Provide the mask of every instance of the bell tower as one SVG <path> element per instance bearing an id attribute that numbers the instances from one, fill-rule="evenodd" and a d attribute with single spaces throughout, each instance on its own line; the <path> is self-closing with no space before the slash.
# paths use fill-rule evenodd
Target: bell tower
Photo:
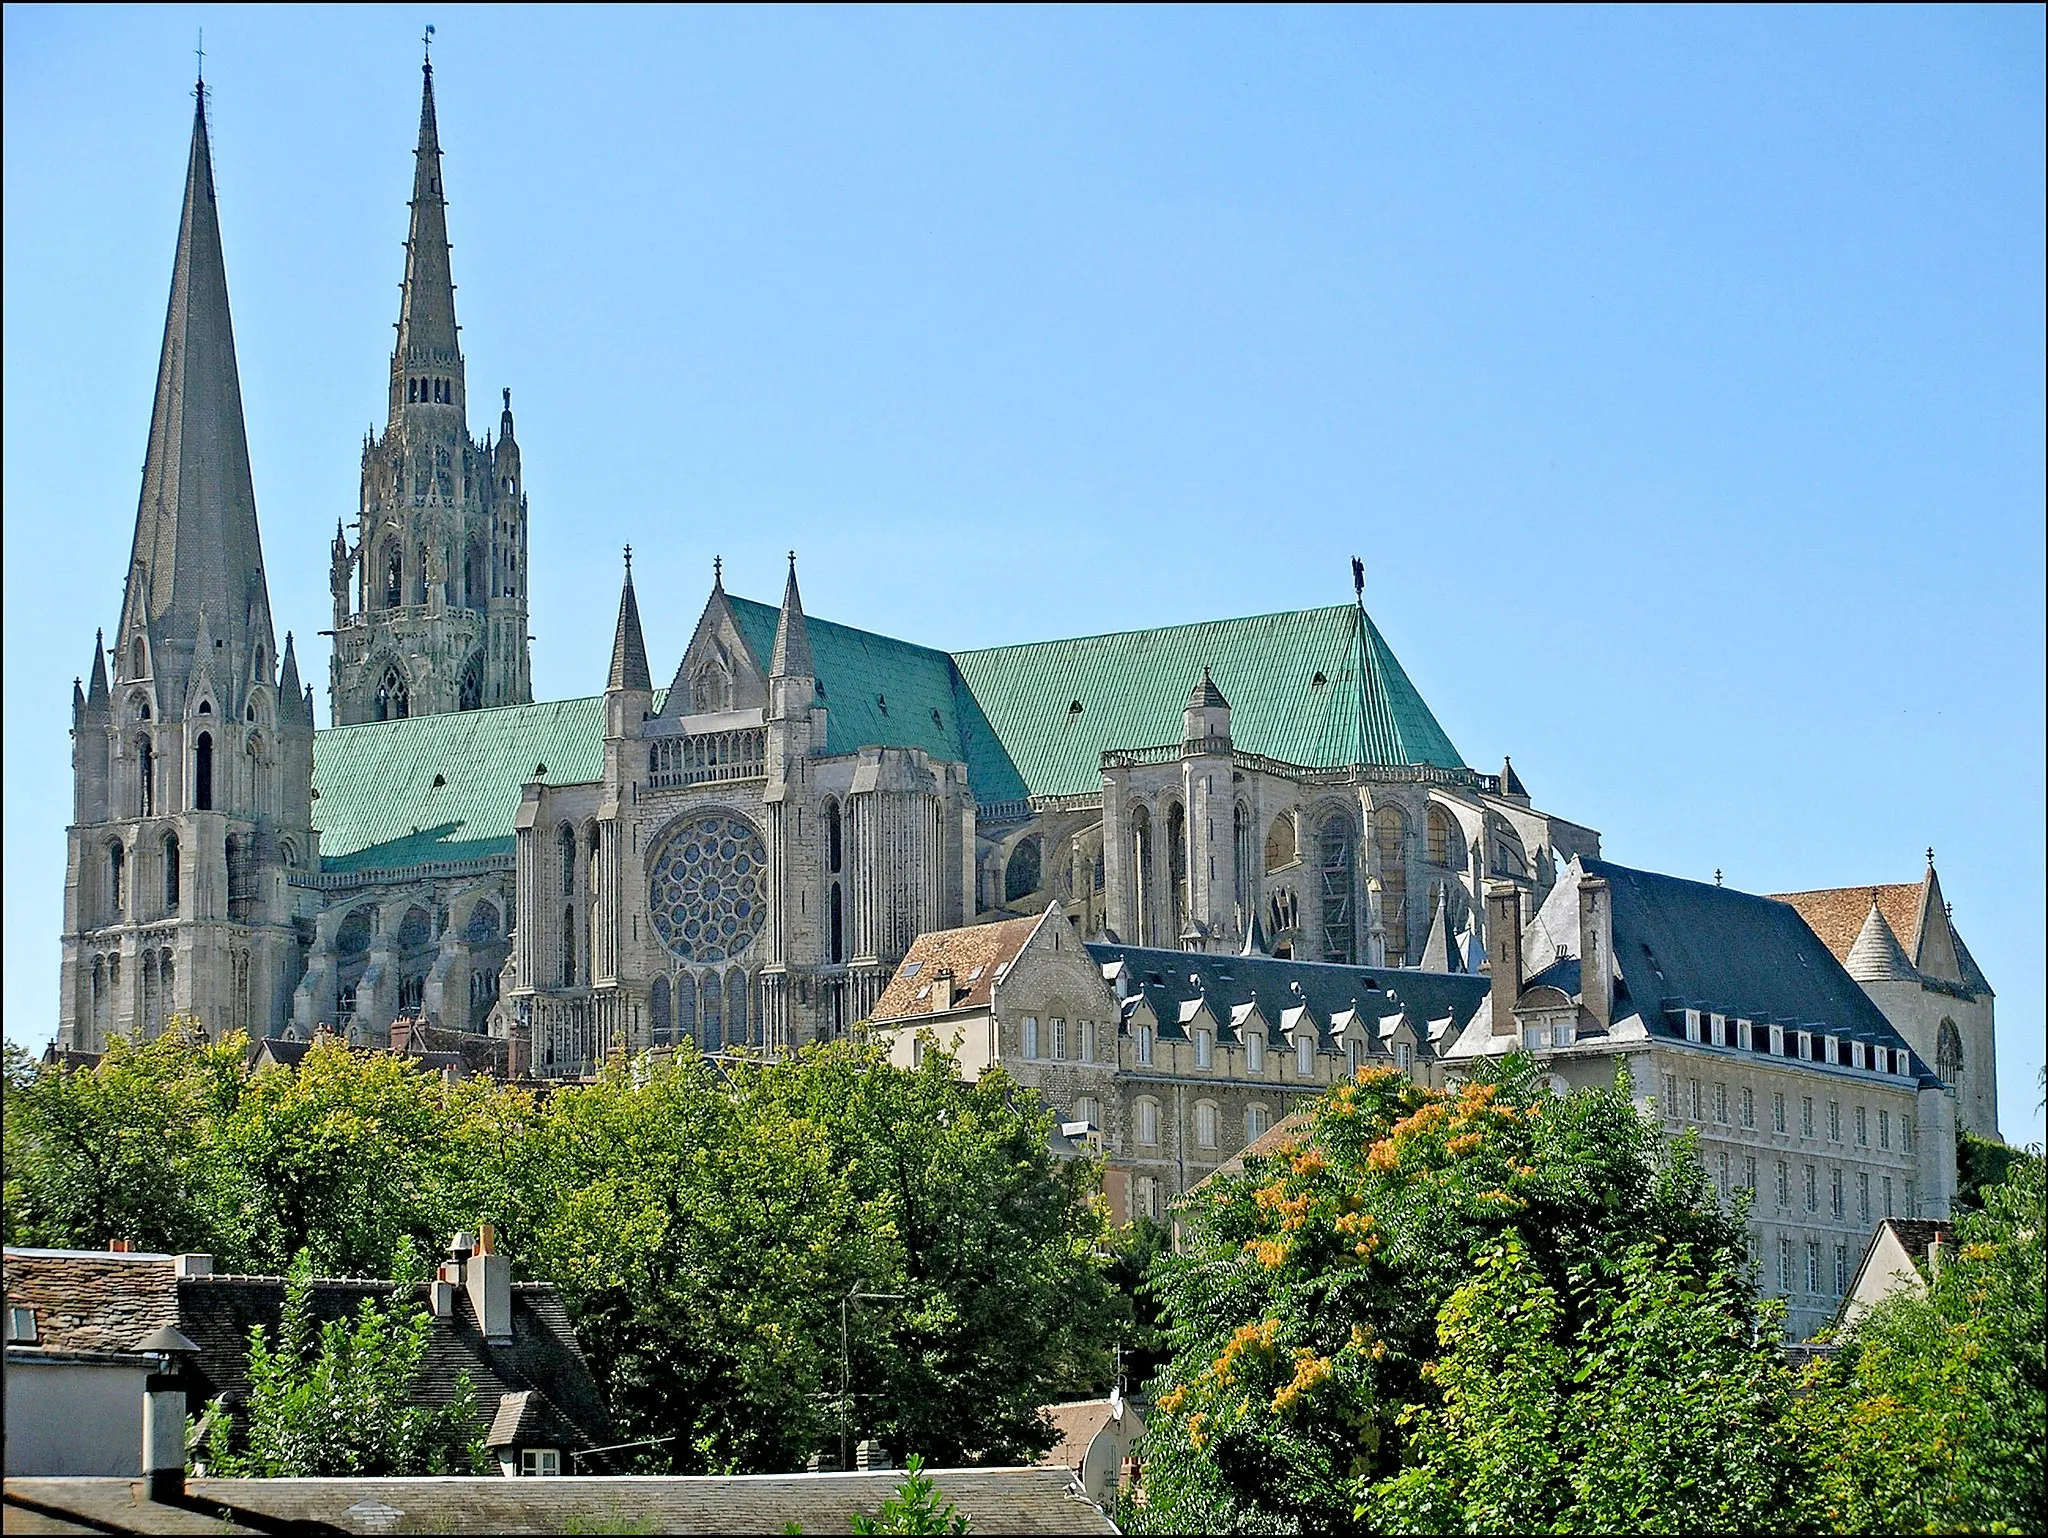
<path id="1" fill-rule="evenodd" d="M 456 321 L 431 59 L 423 63 L 423 92 L 402 301 L 389 377 L 386 428 L 365 438 L 355 541 L 338 525 L 330 564 L 335 628 L 331 693 L 332 718 L 336 725 L 531 702 L 527 631 L 527 510 L 508 388 L 496 438 L 471 439 L 467 424 L 465 371 Z"/>

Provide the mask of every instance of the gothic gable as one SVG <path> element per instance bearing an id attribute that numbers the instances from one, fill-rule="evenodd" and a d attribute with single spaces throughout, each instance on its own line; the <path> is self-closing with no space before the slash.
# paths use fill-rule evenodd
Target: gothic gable
<path id="1" fill-rule="evenodd" d="M 673 718 L 739 709 L 765 709 L 767 702 L 765 659 L 754 656 L 722 585 L 714 587 L 678 668 L 662 714 Z"/>

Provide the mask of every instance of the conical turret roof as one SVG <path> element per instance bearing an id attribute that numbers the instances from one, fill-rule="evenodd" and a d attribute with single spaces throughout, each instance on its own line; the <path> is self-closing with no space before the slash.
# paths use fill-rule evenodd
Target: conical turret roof
<path id="1" fill-rule="evenodd" d="M 630 548 L 628 546 L 623 584 L 607 686 L 607 690 L 652 690 L 651 676 L 632 577 Z"/>
<path id="2" fill-rule="evenodd" d="M 1212 679 L 1209 667 L 1205 665 L 1200 679 L 1191 693 L 1188 705 L 1188 709 L 1218 708 L 1229 709 L 1229 703 Z"/>
<path id="3" fill-rule="evenodd" d="M 194 663 L 193 648 L 206 609 L 216 638 L 241 665 L 258 643 L 271 652 L 271 627 L 221 244 L 203 86 L 195 110 L 182 212 L 120 636 L 125 658 L 129 638 L 146 633 L 161 700 L 181 698 Z"/>
<path id="4" fill-rule="evenodd" d="M 1843 964 L 1850 975 L 1860 983 L 1913 980 L 1915 972 L 1881 910 L 1873 892 L 1869 913 Z"/>
<path id="5" fill-rule="evenodd" d="M 810 641 L 799 590 L 794 557 L 792 552 L 781 610 L 778 619 L 769 672 L 770 677 L 815 677 Z"/>

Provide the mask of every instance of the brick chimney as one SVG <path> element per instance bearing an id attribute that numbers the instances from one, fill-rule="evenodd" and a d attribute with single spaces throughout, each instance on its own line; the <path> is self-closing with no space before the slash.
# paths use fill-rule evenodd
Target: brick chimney
<path id="1" fill-rule="evenodd" d="M 1606 879 L 1583 875 L 1579 884 L 1579 944 L 1582 1004 L 1595 1027 L 1605 1030 L 1611 1025 L 1613 1009 L 1613 935 L 1611 890 Z"/>
<path id="2" fill-rule="evenodd" d="M 1486 889 L 1487 932 L 1491 984 L 1492 1034 L 1495 1038 L 1519 1036 L 1513 1011 L 1522 985 L 1522 935 L 1520 891 L 1513 883 L 1490 883 Z"/>
<path id="3" fill-rule="evenodd" d="M 513 1339 L 509 1258 L 496 1253 L 494 1226 L 486 1222 L 479 1227 L 475 1253 L 469 1257 L 464 1268 L 464 1283 L 480 1332 L 488 1343 L 510 1344 Z"/>
<path id="4" fill-rule="evenodd" d="M 931 987 L 932 1012 L 945 1012 L 954 1008 L 956 995 L 956 974 L 949 968 L 940 968 L 934 975 Z"/>

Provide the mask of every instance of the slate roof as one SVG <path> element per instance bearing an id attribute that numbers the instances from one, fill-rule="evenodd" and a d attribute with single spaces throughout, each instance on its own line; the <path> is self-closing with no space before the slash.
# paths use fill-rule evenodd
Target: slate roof
<path id="1" fill-rule="evenodd" d="M 853 1512 L 874 1517 L 904 1477 L 899 1470 L 820 1474 L 672 1477 L 643 1476 L 527 1478 L 188 1480 L 186 1507 L 138 1500 L 139 1481 L 124 1479 L 6 1479 L 6 1531 L 44 1532 L 239 1533 L 288 1530 L 354 1533 L 507 1533 L 633 1532 L 765 1534 L 840 1534 L 850 1532 Z M 955 1504 L 976 1534 L 1114 1534 L 1117 1530 L 1064 1467 L 929 1469 L 943 1501 Z"/>
<path id="2" fill-rule="evenodd" d="M 1589 858 L 1574 863 L 1610 883 L 1615 955 L 1623 976 L 1616 1000 L 1625 998 L 1653 1035 L 1684 1037 L 1682 1011 L 1688 1007 L 1792 1027 L 1814 1029 L 1903 1051 L 1906 1045 L 1879 1009 L 1794 908 L 1783 901 Z M 1913 1065 L 1925 1084 L 1938 1082 L 1916 1058 Z M 1617 1019 L 1627 1011 L 1618 1001 Z"/>
<path id="3" fill-rule="evenodd" d="M 30 1302 L 38 1309 L 39 1350 L 130 1352 L 144 1335 L 166 1323 L 177 1326 L 201 1349 L 186 1371 L 197 1386 L 188 1394 L 195 1405 L 224 1392 L 235 1405 L 247 1394 L 247 1348 L 251 1327 L 261 1323 L 275 1336 L 286 1292 L 282 1277 L 179 1277 L 169 1256 L 8 1249 L 4 1257 L 9 1302 Z M 613 1442 L 607 1412 L 559 1297 L 550 1284 L 520 1283 L 512 1285 L 513 1344 L 487 1345 L 477 1329 L 473 1313 L 460 1291 L 452 1317 L 434 1320 L 417 1402 L 438 1405 L 453 1401 L 459 1376 L 467 1372 L 475 1389 L 479 1432 L 491 1426 L 504 1395 L 537 1388 L 577 1437 L 565 1446 L 601 1446 Z M 373 1279 L 320 1279 L 313 1282 L 312 1311 L 316 1321 L 354 1316 L 362 1300 L 387 1301 L 392 1283 Z"/>
<path id="4" fill-rule="evenodd" d="M 1219 1022 L 1222 1039 L 1232 1038 L 1232 1010 L 1255 1001 L 1269 1026 L 1269 1041 L 1280 1046 L 1283 1013 L 1297 1006 L 1307 1006 L 1326 1048 L 1331 1045 L 1331 1020 L 1356 1009 L 1377 1041 L 1379 1021 L 1397 1014 L 1412 1026 L 1421 1042 L 1428 1044 L 1430 1023 L 1450 1019 L 1449 1037 L 1464 1028 L 1488 994 L 1488 978 L 1469 974 L 1429 973 L 1402 968 L 1369 968 L 1234 954 L 1198 953 L 1097 942 L 1086 947 L 1099 964 L 1124 967 L 1134 997 L 1145 999 L 1159 1023 L 1162 1038 L 1184 1037 L 1183 1010 L 1204 1001 Z"/>
<path id="5" fill-rule="evenodd" d="M 952 968 L 955 981 L 954 1010 L 988 1009 L 999 969 L 1006 968 L 1023 949 L 1043 919 L 1044 914 L 919 935 L 870 1013 L 872 1021 L 883 1022 L 934 1014 L 935 1010 L 930 988 L 935 974 L 943 968 Z"/>
<path id="6" fill-rule="evenodd" d="M 1462 760 L 1367 615 L 1354 604 L 972 651 L 952 654 L 806 615 L 805 628 L 827 724 L 826 753 L 845 754 L 866 746 L 911 747 L 965 766 L 980 804 L 1099 791 L 1102 753 L 1179 743 L 1187 700 L 1206 667 L 1232 703 L 1232 739 L 1238 750 L 1309 767 L 1412 764 L 1462 768 Z M 316 735 L 314 824 L 321 830 L 323 870 L 353 871 L 508 854 L 521 786 L 532 779 L 555 785 L 593 782 L 602 776 L 603 697 L 333 727 Z M 727 594 L 741 637 L 765 673 L 773 652 L 779 608 Z"/>

